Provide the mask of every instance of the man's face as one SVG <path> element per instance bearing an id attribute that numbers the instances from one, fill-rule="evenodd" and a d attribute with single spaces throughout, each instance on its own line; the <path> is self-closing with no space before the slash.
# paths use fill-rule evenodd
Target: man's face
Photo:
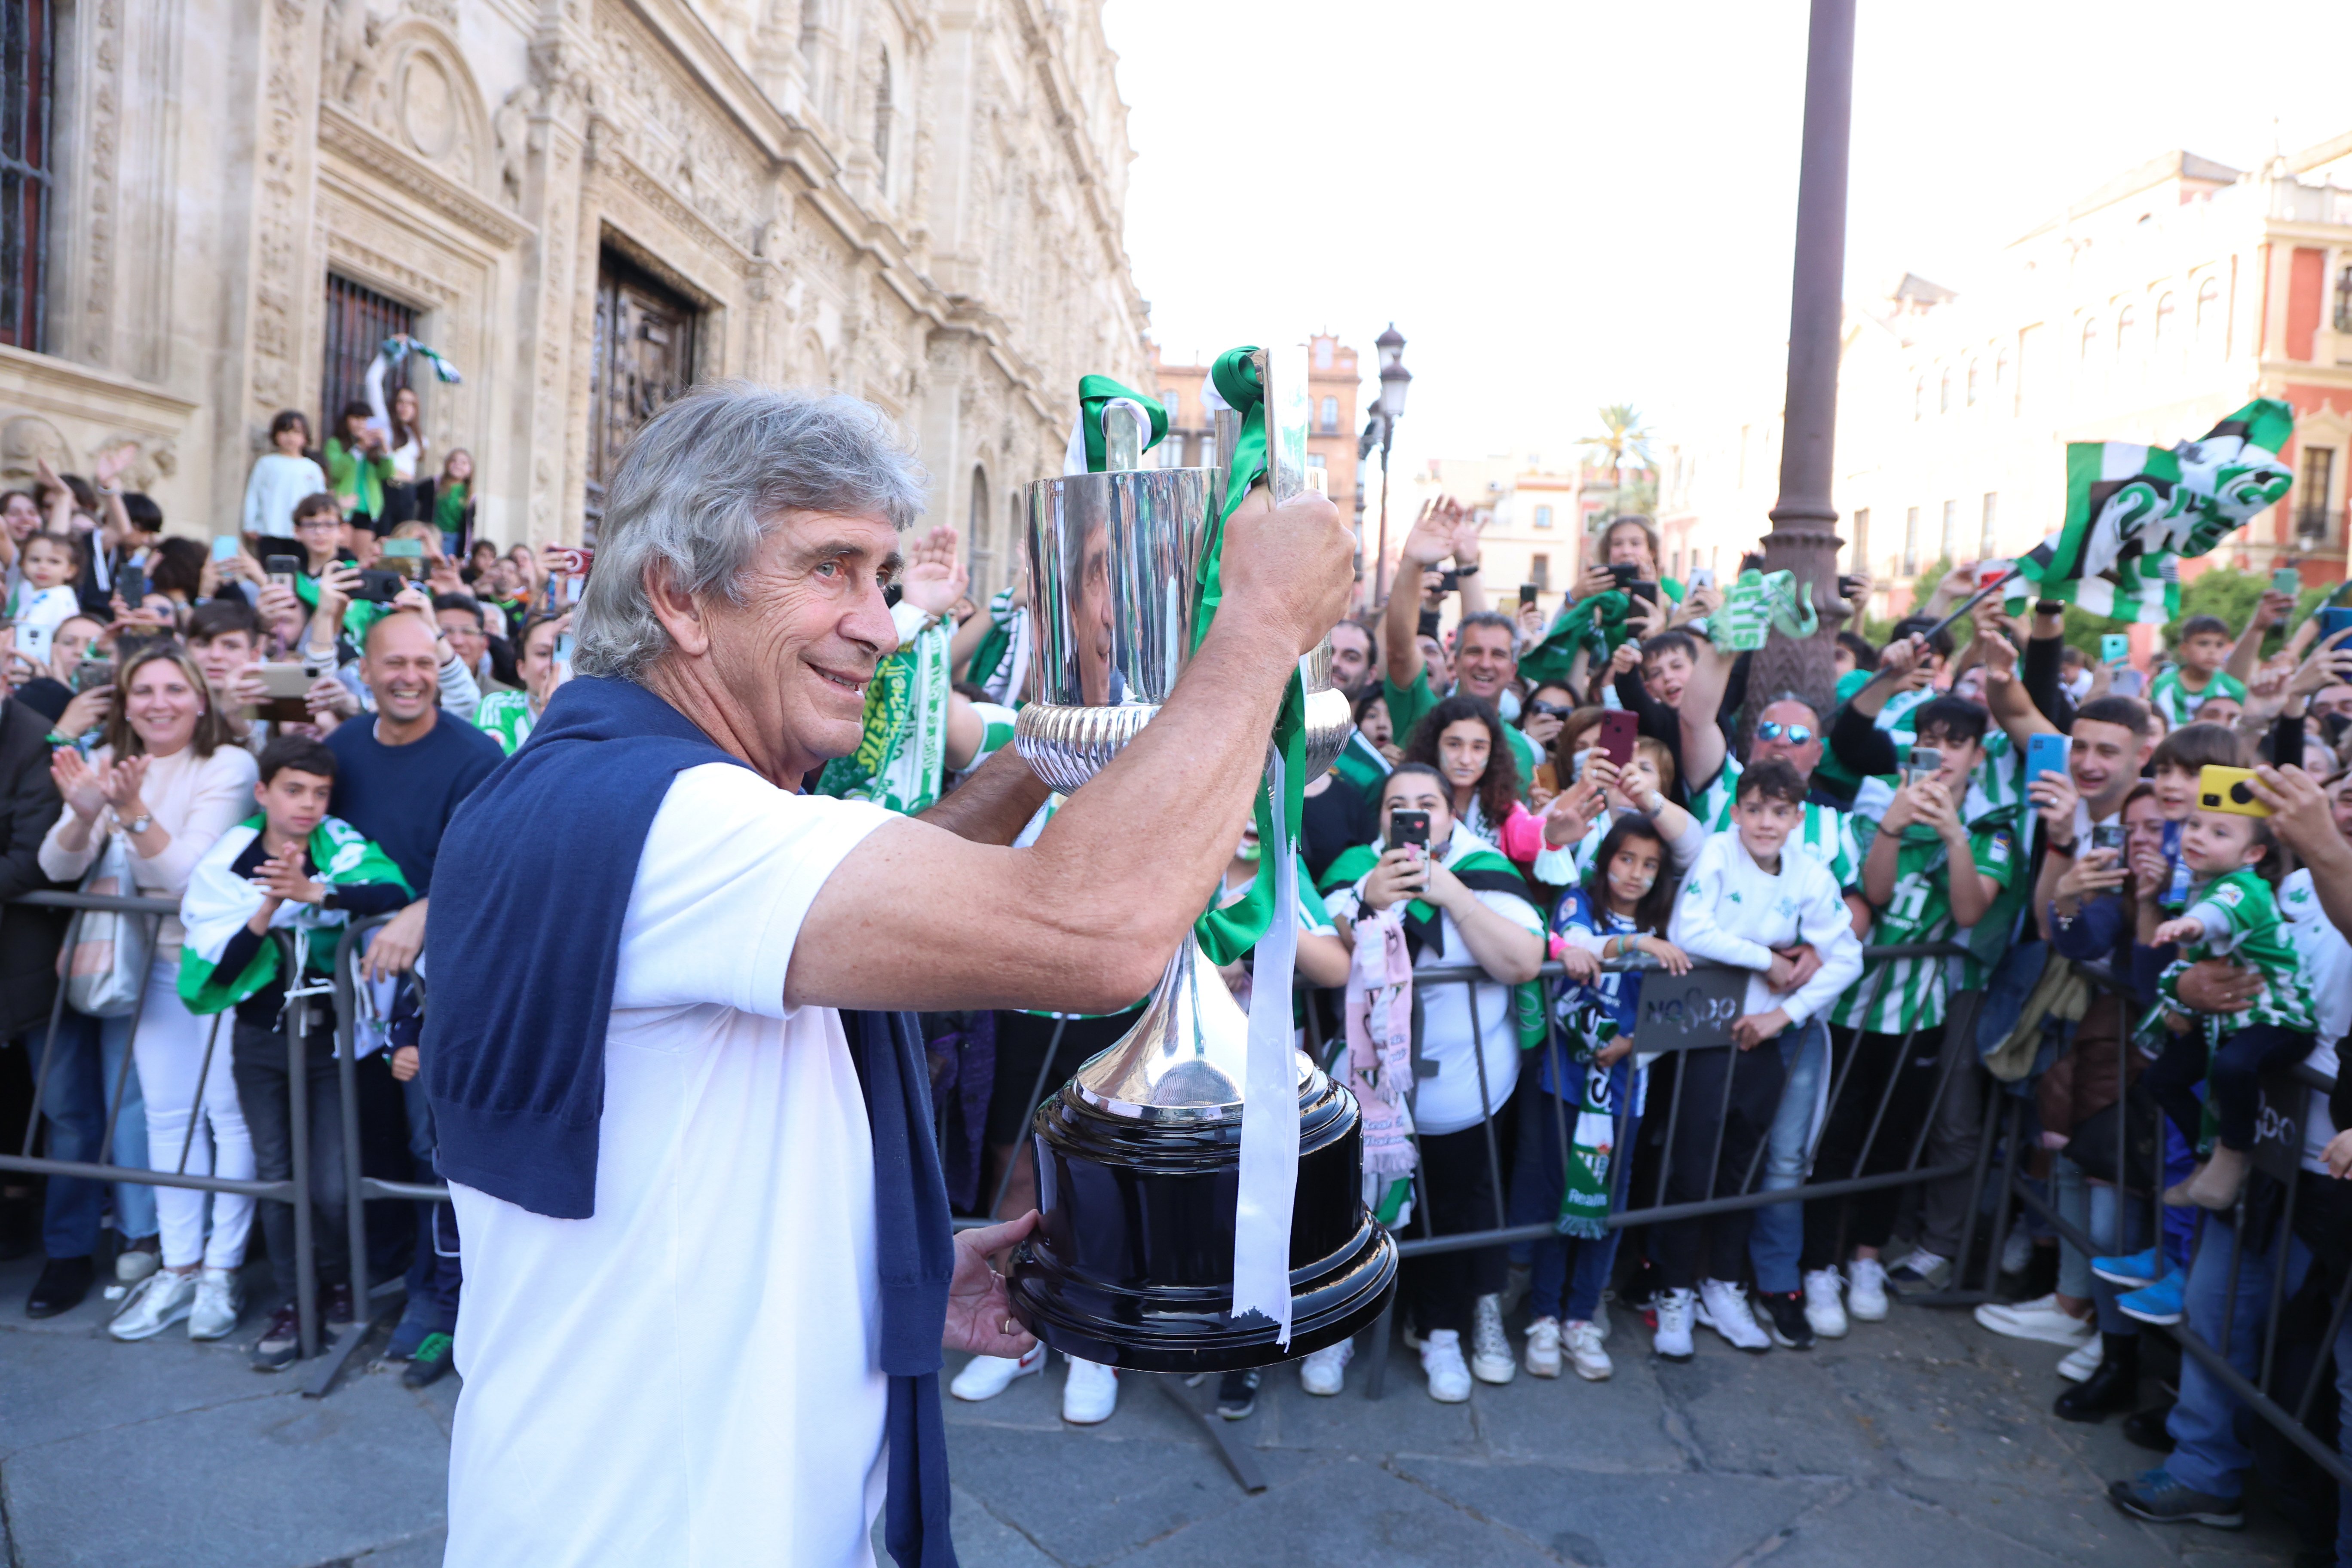
<path id="1" fill-rule="evenodd" d="M 1677 647 L 1669 647 L 1644 658 L 1643 676 L 1645 688 L 1655 700 L 1670 706 L 1676 704 L 1693 671 L 1692 660 L 1685 651 Z"/>
<path id="2" fill-rule="evenodd" d="M 1334 627 L 1329 635 L 1333 651 L 1331 679 L 1336 688 L 1352 696 L 1360 692 L 1370 676 L 1372 657 L 1372 638 L 1363 628 L 1351 622 L 1343 622 Z"/>
<path id="3" fill-rule="evenodd" d="M 2181 661 L 2187 667 L 2208 672 L 2219 669 L 2225 661 L 2230 650 L 2230 641 L 2222 633 L 2200 632 L 2182 639 L 2179 650 Z"/>
<path id="4" fill-rule="evenodd" d="M 488 641 L 478 614 L 461 609 L 444 609 L 436 612 L 437 622 L 446 633 L 452 648 L 469 671 L 478 669 L 488 648 Z"/>
<path id="5" fill-rule="evenodd" d="M 1761 713 L 1749 757 L 1756 763 L 1777 757 L 1788 761 L 1809 782 L 1822 757 L 1823 746 L 1820 721 L 1808 705 L 1799 701 L 1784 700 L 1769 705 Z M 1796 738 L 1801 731 L 1805 738 L 1801 741 Z"/>
<path id="6" fill-rule="evenodd" d="M 2243 715 L 2243 707 L 2236 699 L 2217 692 L 2200 704 L 2196 717 L 2199 721 L 2234 726 Z"/>
<path id="7" fill-rule="evenodd" d="M 1479 624 L 1469 628 L 1461 637 L 1456 668 L 1459 689 L 1491 702 L 1496 700 L 1516 676 L 1517 665 L 1511 632 L 1498 626 Z"/>
<path id="8" fill-rule="evenodd" d="M 1759 862 L 1771 860 L 1779 855 L 1785 841 L 1802 818 L 1801 806 L 1761 795 L 1760 791 L 1738 798 L 1733 809 L 1733 818 L 1744 847 Z"/>
<path id="9" fill-rule="evenodd" d="M 360 675 L 373 695 L 379 713 L 399 724 L 412 723 L 430 713 L 438 702 L 437 647 L 434 634 L 418 616 L 408 611 L 385 616 L 371 629 Z"/>
<path id="10" fill-rule="evenodd" d="M 1416 642 L 1423 657 L 1432 690 L 1442 694 L 1449 689 L 1451 679 L 1450 662 L 1442 645 L 1433 637 L 1419 637 Z"/>
<path id="11" fill-rule="evenodd" d="M 2086 802 L 2094 803 L 2094 815 L 2105 816 L 2108 799 L 2128 790 L 2137 778 L 2146 752 L 2153 743 L 2117 723 L 2077 720 L 2073 727 L 2068 765 L 2074 787 Z"/>
<path id="12" fill-rule="evenodd" d="M 862 736 L 866 685 L 898 641 L 883 594 L 900 566 L 898 532 L 880 514 L 841 515 L 801 511 L 789 513 L 766 533 L 747 568 L 739 604 L 730 595 L 716 595 L 700 605 L 709 640 L 709 676 L 755 727 L 762 768 L 778 767 L 778 778 L 793 779 L 825 760 L 855 751 Z"/>
<path id="13" fill-rule="evenodd" d="M 256 798 L 265 813 L 268 826 L 279 837 L 306 838 L 325 816 L 332 790 L 332 779 L 290 767 L 280 768 L 268 781 L 256 784 Z"/>
<path id="14" fill-rule="evenodd" d="M 76 663 L 91 656 L 90 649 L 102 630 L 100 623 L 84 616 L 68 616 L 54 629 L 50 647 L 50 665 L 52 677 L 70 685 Z"/>
<path id="15" fill-rule="evenodd" d="M 2325 688 L 2313 698 L 2307 711 L 2322 716 L 2336 713 L 2352 715 L 2352 685 L 2336 685 Z"/>
<path id="16" fill-rule="evenodd" d="M 258 654 L 251 636 L 240 629 L 218 633 L 208 640 L 189 645 L 192 658 L 215 693 L 226 694 L 230 689 L 238 672 L 258 662 Z"/>

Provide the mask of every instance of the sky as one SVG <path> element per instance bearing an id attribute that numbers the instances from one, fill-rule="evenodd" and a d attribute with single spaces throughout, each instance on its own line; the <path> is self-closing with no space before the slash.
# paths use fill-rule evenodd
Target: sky
<path id="1" fill-rule="evenodd" d="M 1167 359 L 1330 329 L 1360 351 L 1371 396 L 1372 339 L 1393 320 L 1414 378 L 1393 459 L 1407 472 L 1429 457 L 1527 451 L 1569 459 L 1604 404 L 1630 401 L 1664 438 L 1691 440 L 1776 405 L 1785 348 L 1808 12 L 1803 0 L 1647 0 L 1605 6 L 1578 1 L 1106 0 L 1134 153 L 1126 214 L 1128 251 Z M 1859 0 L 1845 294 L 1853 302 L 1882 298 L 1906 269 L 1964 292 L 2010 241 L 2126 169 L 2178 148 L 2244 169 L 2352 129 L 2352 103 L 2327 66 L 2352 57 L 2352 6 L 2285 0 L 2249 10 L 2160 1 L 1979 0 L 1965 8 Z"/>

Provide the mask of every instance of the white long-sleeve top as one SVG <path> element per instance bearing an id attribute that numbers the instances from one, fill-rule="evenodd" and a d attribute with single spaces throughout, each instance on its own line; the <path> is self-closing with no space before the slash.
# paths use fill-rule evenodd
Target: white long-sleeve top
<path id="1" fill-rule="evenodd" d="M 295 507 L 308 496 L 331 490 L 322 468 L 312 458 L 272 451 L 257 457 L 250 474 L 243 509 L 242 526 L 247 533 L 282 539 L 293 538 L 292 516 Z"/>
<path id="2" fill-rule="evenodd" d="M 1804 856 L 1782 853 L 1778 874 L 1765 871 L 1749 855 L 1734 828 L 1711 837 L 1693 865 L 1675 900 L 1667 938 L 1694 959 L 1757 971 L 1749 981 L 1744 1008 L 1752 1015 L 1781 1007 L 1793 1023 L 1801 1023 L 1830 1007 L 1861 973 L 1864 954 L 1836 879 L 1822 864 Z M 1822 967 L 1804 985 L 1783 996 L 1770 992 L 1764 978 L 1775 951 L 1801 942 L 1811 946 L 1822 958 Z"/>
<path id="3" fill-rule="evenodd" d="M 253 791 L 258 774 L 254 755 L 237 747 L 225 744 L 206 757 L 198 757 L 193 745 L 151 761 L 140 792 L 156 825 L 171 836 L 163 852 L 152 860 L 131 852 L 133 889 L 138 895 L 180 899 L 196 865 L 226 831 L 255 810 Z M 66 848 L 62 837 L 74 817 L 70 809 L 61 813 L 45 837 L 37 857 L 43 874 L 58 880 L 79 880 L 96 859 L 106 835 L 117 826 L 111 807 L 106 807 L 91 829 L 89 842 L 80 851 Z M 176 966 L 184 929 L 174 914 L 163 921 L 157 942 L 157 957 Z M 94 766 L 110 759 L 110 749 L 100 747 L 90 756 Z"/>

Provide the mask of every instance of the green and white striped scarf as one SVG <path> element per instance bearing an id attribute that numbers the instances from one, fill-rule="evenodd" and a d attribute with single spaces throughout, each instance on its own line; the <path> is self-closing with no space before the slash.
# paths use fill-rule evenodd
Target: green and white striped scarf
<path id="1" fill-rule="evenodd" d="M 892 612 L 901 642 L 898 649 L 882 660 L 867 687 L 863 733 L 857 749 L 825 764 L 815 793 L 836 798 L 869 801 L 903 815 L 919 815 L 938 799 L 943 781 L 947 721 L 950 696 L 949 637 L 944 625 L 902 601 Z"/>

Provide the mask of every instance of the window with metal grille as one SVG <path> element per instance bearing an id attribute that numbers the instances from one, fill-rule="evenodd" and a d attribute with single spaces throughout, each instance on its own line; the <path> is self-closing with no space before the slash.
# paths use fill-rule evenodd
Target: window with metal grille
<path id="1" fill-rule="evenodd" d="M 2336 452 L 2332 447 L 2312 446 L 2304 448 L 2297 509 L 2296 529 L 2299 536 L 2309 541 L 2324 541 L 2331 534 L 2329 501 Z"/>
<path id="2" fill-rule="evenodd" d="M 322 385 L 322 417 L 315 432 L 320 443 L 341 431 L 340 414 L 347 405 L 365 401 L 364 384 L 367 369 L 386 338 L 399 333 L 415 334 L 417 312 L 413 309 L 353 281 L 331 273 L 327 279 L 325 348 Z M 383 390 L 388 405 L 394 389 L 408 384 L 405 360 L 391 368 Z"/>
<path id="3" fill-rule="evenodd" d="M 1537 552 L 1530 555 L 1529 561 L 1528 584 L 1538 589 L 1549 591 L 1550 584 L 1549 553 L 1546 552 Z"/>
<path id="4" fill-rule="evenodd" d="M 0 342 L 37 352 L 43 348 L 47 229 L 51 187 L 49 124 L 52 91 L 52 14 L 49 0 L 0 0 Z"/>

